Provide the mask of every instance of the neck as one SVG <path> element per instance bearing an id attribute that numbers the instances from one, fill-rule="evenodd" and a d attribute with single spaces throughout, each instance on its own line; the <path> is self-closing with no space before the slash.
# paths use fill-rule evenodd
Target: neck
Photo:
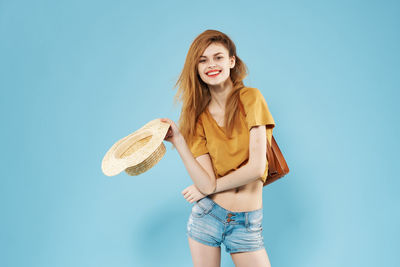
<path id="1" fill-rule="evenodd" d="M 228 95 L 229 95 L 233 88 L 233 84 L 230 78 L 230 76 L 225 82 L 217 85 L 208 85 L 209 90 L 211 95 L 211 100 L 210 104 L 212 103 L 219 107 L 221 110 L 225 110 L 225 106 Z"/>

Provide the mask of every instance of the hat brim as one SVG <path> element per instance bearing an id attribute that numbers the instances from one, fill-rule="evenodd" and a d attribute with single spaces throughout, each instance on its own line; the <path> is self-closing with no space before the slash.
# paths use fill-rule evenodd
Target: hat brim
<path id="1" fill-rule="evenodd" d="M 114 176 L 131 167 L 142 163 L 161 145 L 171 124 L 163 122 L 159 119 L 154 119 L 136 131 L 118 141 L 108 150 L 103 159 L 102 164 L 102 170 L 105 175 L 110 176 Z"/>

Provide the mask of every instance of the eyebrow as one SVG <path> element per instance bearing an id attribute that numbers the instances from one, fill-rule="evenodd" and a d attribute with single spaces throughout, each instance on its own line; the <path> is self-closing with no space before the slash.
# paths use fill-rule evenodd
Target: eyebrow
<path id="1" fill-rule="evenodd" d="M 214 54 L 214 56 L 220 54 L 224 54 L 222 52 L 218 52 Z M 202 57 L 207 57 L 205 56 L 201 55 L 203 56 L 199 56 Z"/>

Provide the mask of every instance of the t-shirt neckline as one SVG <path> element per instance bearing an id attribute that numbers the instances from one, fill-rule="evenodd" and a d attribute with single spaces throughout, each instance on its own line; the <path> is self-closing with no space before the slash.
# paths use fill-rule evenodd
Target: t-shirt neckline
<path id="1" fill-rule="evenodd" d="M 225 127 L 223 126 L 218 125 L 218 124 L 215 120 L 211 114 L 208 109 L 208 105 L 206 108 L 206 112 L 207 114 L 214 124 L 224 132 L 225 132 Z"/>

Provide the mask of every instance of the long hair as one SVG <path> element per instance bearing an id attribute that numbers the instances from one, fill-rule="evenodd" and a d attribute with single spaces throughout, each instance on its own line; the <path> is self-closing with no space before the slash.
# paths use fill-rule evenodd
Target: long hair
<path id="1" fill-rule="evenodd" d="M 230 138 L 234 127 L 235 120 L 238 120 L 239 111 L 238 107 L 239 103 L 239 91 L 244 87 L 243 80 L 247 75 L 247 68 L 243 61 L 237 56 L 236 47 L 232 40 L 225 34 L 219 31 L 208 29 L 196 37 L 192 43 L 187 54 L 183 69 L 174 88 L 179 87 L 174 98 L 174 102 L 182 101 L 182 108 L 178 124 L 178 128 L 186 141 L 190 146 L 192 137 L 195 133 L 196 122 L 199 116 L 207 106 L 211 100 L 211 96 L 207 84 L 203 82 L 198 73 L 198 63 L 203 52 L 211 43 L 218 43 L 223 45 L 229 52 L 229 57 L 235 56 L 235 64 L 234 68 L 230 69 L 230 77 L 233 83 L 233 88 L 227 99 L 225 109 L 225 127 L 228 138 Z"/>

